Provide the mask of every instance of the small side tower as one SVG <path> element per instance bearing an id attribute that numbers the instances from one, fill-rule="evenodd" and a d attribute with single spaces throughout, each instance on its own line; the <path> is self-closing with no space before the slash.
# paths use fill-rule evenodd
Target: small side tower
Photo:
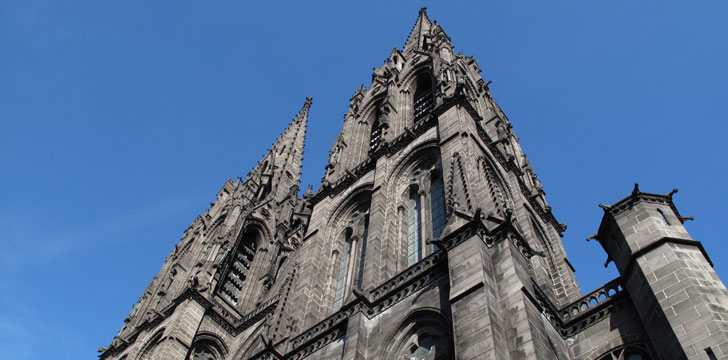
<path id="1" fill-rule="evenodd" d="M 680 215 L 672 200 L 675 190 L 665 195 L 642 193 L 636 183 L 632 194 L 611 206 L 600 205 L 605 213 L 596 237 L 609 256 L 608 261 L 614 261 L 623 281 L 623 287 L 628 292 L 636 310 L 660 359 L 712 359 L 728 357 L 728 291 L 713 269 L 712 264 L 700 242 L 692 239 L 683 225 L 684 220 L 691 219 Z"/>

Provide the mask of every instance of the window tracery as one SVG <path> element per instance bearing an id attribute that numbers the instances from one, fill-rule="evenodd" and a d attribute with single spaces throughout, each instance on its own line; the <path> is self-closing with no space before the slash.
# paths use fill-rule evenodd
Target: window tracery
<path id="1" fill-rule="evenodd" d="M 444 186 L 440 168 L 439 161 L 430 161 L 420 165 L 412 174 L 406 197 L 406 232 L 407 266 L 411 266 L 429 254 L 437 250 L 436 246 L 426 244 L 428 240 L 439 238 L 446 224 L 446 210 Z"/>
<path id="2" fill-rule="evenodd" d="M 223 359 L 223 354 L 219 347 L 214 341 L 206 337 L 201 340 L 194 342 L 187 357 L 187 360 L 219 360 Z"/>
<path id="3" fill-rule="evenodd" d="M 447 360 L 454 359 L 453 352 L 451 331 L 451 327 L 441 314 L 432 310 L 418 310 L 413 314 L 408 317 L 408 318 L 392 337 L 392 340 L 383 353 L 382 359 L 411 360 Z"/>
<path id="4" fill-rule="evenodd" d="M 611 350 L 607 353 L 597 358 L 599 360 L 650 360 L 653 358 L 649 355 L 649 351 L 642 345 L 634 344 L 630 344 Z"/>

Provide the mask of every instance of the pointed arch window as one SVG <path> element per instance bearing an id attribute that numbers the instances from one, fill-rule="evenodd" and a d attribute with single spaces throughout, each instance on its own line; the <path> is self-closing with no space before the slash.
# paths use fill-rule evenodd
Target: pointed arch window
<path id="1" fill-rule="evenodd" d="M 343 248 L 338 260 L 339 260 L 338 270 L 336 274 L 336 285 L 334 297 L 334 310 L 338 310 L 341 306 L 343 302 L 345 289 L 348 275 L 349 265 L 349 259 L 351 255 L 351 244 L 349 231 L 347 231 L 346 240 L 343 245 Z"/>
<path id="2" fill-rule="evenodd" d="M 431 210 L 432 233 L 432 237 L 435 238 L 439 237 L 445 226 L 446 218 L 445 209 L 444 188 L 444 184 L 442 180 L 442 177 L 436 174 L 433 178 L 430 190 Z"/>
<path id="3" fill-rule="evenodd" d="M 424 183 L 429 182 L 429 191 L 419 191 L 419 185 L 410 185 L 406 208 L 407 224 L 407 266 L 411 266 L 422 259 L 428 254 L 438 250 L 438 246 L 425 244 L 427 240 L 438 238 L 446 226 L 446 213 L 444 185 L 440 172 L 437 168 L 433 168 L 420 175 L 421 179 L 417 182 Z"/>
<path id="4" fill-rule="evenodd" d="M 426 360 L 447 360 L 454 359 L 453 344 L 452 335 L 451 331 L 452 327 L 442 315 L 428 310 L 422 311 L 415 311 L 392 337 L 389 345 L 385 346 L 383 357 L 387 359 Z"/>
<path id="5" fill-rule="evenodd" d="M 379 118 L 379 110 L 376 110 L 377 115 L 372 125 L 372 129 L 370 138 L 369 149 L 371 151 L 376 151 L 381 144 L 383 140 L 383 127 L 382 123 Z"/>
<path id="6" fill-rule="evenodd" d="M 416 188 L 411 188 L 407 208 L 407 265 L 410 266 L 422 259 L 422 230 L 421 203 L 420 196 L 416 190 Z"/>
<path id="7" fill-rule="evenodd" d="M 417 77 L 416 87 L 413 98 L 414 122 L 417 123 L 430 113 L 431 109 L 434 108 L 435 102 L 434 102 L 432 81 L 430 73 L 424 73 Z"/>
<path id="8" fill-rule="evenodd" d="M 246 230 L 243 235 L 234 256 L 231 260 L 230 266 L 224 283 L 220 291 L 222 296 L 233 305 L 237 305 L 241 298 L 241 293 L 248 277 L 257 250 L 260 234 L 257 230 L 252 228 Z"/>
<path id="9" fill-rule="evenodd" d="M 334 311 L 340 309 L 346 299 L 346 295 L 354 289 L 362 290 L 363 286 L 363 277 L 366 258 L 366 251 L 368 232 L 368 212 L 360 214 L 355 213 L 351 222 L 352 226 L 347 228 L 344 232 L 344 239 L 341 253 L 338 258 L 338 263 L 335 278 L 335 283 L 334 302 L 333 307 Z"/>

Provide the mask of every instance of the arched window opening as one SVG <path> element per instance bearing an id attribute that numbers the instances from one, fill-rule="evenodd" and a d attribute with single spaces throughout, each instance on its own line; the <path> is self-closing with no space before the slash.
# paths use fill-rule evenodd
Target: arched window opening
<path id="1" fill-rule="evenodd" d="M 420 196 L 413 186 L 410 190 L 410 194 L 407 207 L 407 265 L 410 266 L 422 259 L 422 230 L 421 205 Z"/>
<path id="2" fill-rule="evenodd" d="M 344 242 L 342 251 L 339 256 L 339 261 L 338 270 L 336 274 L 336 285 L 334 299 L 334 310 L 338 310 L 341 306 L 343 302 L 349 267 L 349 260 L 351 253 L 351 235 L 350 237 L 351 230 L 347 228 L 346 235 L 346 241 Z"/>
<path id="3" fill-rule="evenodd" d="M 423 73 L 417 79 L 416 89 L 413 97 L 414 121 L 416 123 L 425 117 L 435 105 L 433 94 L 431 75 L 428 73 Z"/>
<path id="4" fill-rule="evenodd" d="M 358 290 L 363 290 L 363 282 L 364 268 L 366 257 L 366 250 L 368 231 L 368 215 L 365 215 L 364 222 L 364 228 L 361 240 L 361 245 L 359 251 L 359 257 L 358 276 L 356 285 Z"/>
<path id="5" fill-rule="evenodd" d="M 383 130 L 384 128 L 380 119 L 380 113 L 378 108 L 377 108 L 374 121 L 372 125 L 372 129 L 370 138 L 369 149 L 371 151 L 376 151 L 381 145 L 383 141 Z"/>
<path id="6" fill-rule="evenodd" d="M 444 184 L 441 176 L 435 174 L 430 188 L 431 208 L 432 238 L 438 238 L 445 226 L 446 222 L 444 193 Z"/>
<path id="7" fill-rule="evenodd" d="M 338 259 L 338 263 L 335 275 L 335 287 L 333 308 L 335 311 L 341 308 L 346 299 L 347 295 L 355 288 L 359 290 L 363 289 L 364 278 L 363 278 L 366 259 L 366 254 L 369 220 L 368 201 L 366 205 L 361 205 L 359 209 L 353 212 L 350 217 L 349 224 L 343 234 L 343 240 L 342 249 Z"/>
<path id="8" fill-rule="evenodd" d="M 233 305 L 237 305 L 240 299 L 240 295 L 249 273 L 253 260 L 255 256 L 260 235 L 256 229 L 249 228 L 245 231 L 232 261 L 224 283 L 221 289 L 222 296 Z"/>
<path id="9" fill-rule="evenodd" d="M 438 160 L 420 163 L 409 180 L 410 184 L 406 194 L 404 207 L 406 214 L 407 266 L 411 266 L 428 255 L 438 250 L 438 246 L 426 244 L 428 240 L 439 238 L 446 225 L 446 209 L 444 185 Z"/>
<path id="10" fill-rule="evenodd" d="M 454 359 L 452 338 L 451 333 L 451 325 L 446 321 L 442 315 L 431 311 L 418 311 L 408 317 L 409 318 L 392 337 L 390 344 L 386 347 L 382 359 L 413 360 L 447 360 Z"/>

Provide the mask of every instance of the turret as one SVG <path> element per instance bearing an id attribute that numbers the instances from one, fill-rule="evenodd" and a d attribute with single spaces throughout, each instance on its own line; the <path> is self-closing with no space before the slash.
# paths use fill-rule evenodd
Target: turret
<path id="1" fill-rule="evenodd" d="M 623 287 L 628 292 L 660 359 L 707 359 L 709 354 L 720 354 L 728 345 L 728 292 L 713 269 L 712 264 L 700 242 L 692 239 L 683 225 L 684 220 L 692 219 L 680 214 L 671 199 L 676 190 L 665 195 L 642 193 L 636 183 L 634 189 L 629 196 L 610 206 L 601 205 L 605 212 L 599 231 L 595 236 L 608 254 L 608 261 L 614 262 L 623 280 Z"/>

